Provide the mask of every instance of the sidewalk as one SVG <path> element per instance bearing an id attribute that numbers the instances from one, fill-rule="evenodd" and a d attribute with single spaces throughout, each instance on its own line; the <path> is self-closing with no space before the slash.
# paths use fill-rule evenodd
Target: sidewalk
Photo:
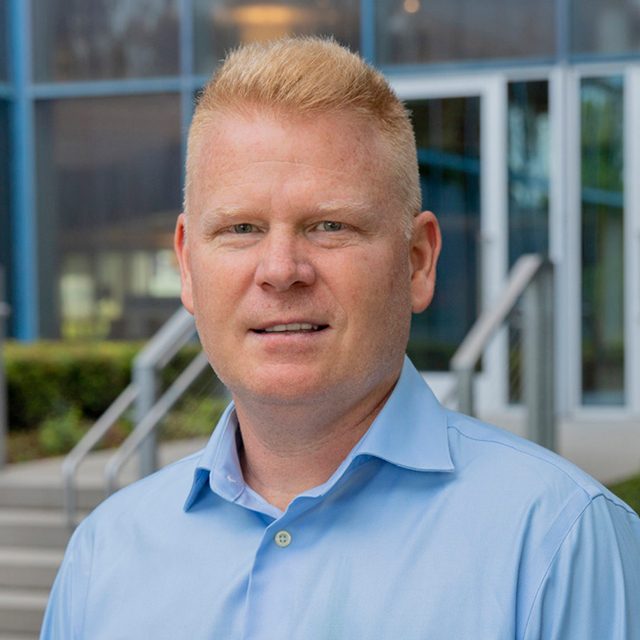
<path id="1" fill-rule="evenodd" d="M 53 457 L 37 460 L 7 465 L 4 470 L 0 471 L 0 490 L 9 490 L 12 486 L 21 487 L 28 486 L 62 489 L 62 481 L 61 468 L 63 457 Z M 94 451 L 83 461 L 78 470 L 77 476 L 78 486 L 84 489 L 104 490 L 106 485 L 104 472 L 107 461 L 114 454 L 115 450 Z M 207 437 L 187 440 L 172 441 L 161 444 L 159 448 L 159 465 L 162 467 L 203 448 L 207 441 Z M 137 456 L 133 456 L 127 463 L 119 476 L 119 486 L 121 487 L 134 481 L 138 478 L 137 469 Z"/>

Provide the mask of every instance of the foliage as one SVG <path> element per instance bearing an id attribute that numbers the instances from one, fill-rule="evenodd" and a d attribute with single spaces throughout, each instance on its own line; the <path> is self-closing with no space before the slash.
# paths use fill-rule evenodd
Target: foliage
<path id="1" fill-rule="evenodd" d="M 85 419 L 92 421 L 98 418 L 129 383 L 131 379 L 132 362 L 141 347 L 141 343 L 123 342 L 95 342 L 77 343 L 44 341 L 32 344 L 6 343 L 4 351 L 8 396 L 9 425 L 11 431 L 36 429 L 44 420 L 62 415 L 72 407 L 77 407 Z M 198 345 L 186 345 L 173 359 L 163 373 L 162 387 L 167 387 L 199 349 Z"/>
<path id="2" fill-rule="evenodd" d="M 228 403 L 228 399 L 209 396 L 210 397 L 192 398 L 187 397 L 181 404 L 178 410 L 170 414 L 163 424 L 162 429 L 162 439 L 169 440 L 196 437 L 208 437 L 212 432 Z"/>
<path id="3" fill-rule="evenodd" d="M 63 413 L 45 420 L 39 429 L 9 432 L 7 446 L 9 462 L 21 462 L 56 455 L 63 455 L 69 452 L 86 431 L 90 423 L 82 417 L 77 407 L 72 407 Z M 168 415 L 162 425 L 160 437 L 164 441 L 210 436 L 218 420 L 226 407 L 228 400 L 220 397 L 207 396 L 198 398 L 188 397 L 180 403 L 178 407 Z M 125 417 L 116 423 L 101 442 L 98 448 L 112 448 L 118 446 L 131 431 L 133 424 L 131 420 Z"/>
<path id="4" fill-rule="evenodd" d="M 9 422 L 10 430 L 26 430 L 35 428 L 44 420 L 62 415 L 72 407 L 77 407 L 86 419 L 96 419 L 130 382 L 131 362 L 141 345 L 134 343 L 84 343 L 40 342 L 31 344 L 6 343 L 4 353 L 8 398 Z"/>
<path id="5" fill-rule="evenodd" d="M 609 487 L 611 491 L 619 497 L 638 513 L 640 514 L 640 475 L 638 475 Z"/>
<path id="6" fill-rule="evenodd" d="M 72 406 L 64 413 L 49 418 L 44 421 L 39 431 L 39 441 L 44 452 L 49 455 L 55 455 L 65 453 L 71 450 L 80 440 L 86 431 L 88 425 L 82 418 L 82 412 L 78 407 Z"/>

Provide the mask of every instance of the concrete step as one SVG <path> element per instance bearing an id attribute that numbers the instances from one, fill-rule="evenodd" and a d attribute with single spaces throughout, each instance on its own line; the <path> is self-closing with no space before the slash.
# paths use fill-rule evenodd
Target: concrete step
<path id="1" fill-rule="evenodd" d="M 0 633 L 23 633 L 38 634 L 40 630 L 49 593 L 45 591 L 22 590 L 16 589 L 0 589 Z"/>
<path id="2" fill-rule="evenodd" d="M 0 513 L 0 547 L 22 547 L 52 549 L 61 550 L 65 548 L 71 534 L 61 511 L 52 509 L 47 510 L 41 509 L 1 508 Z"/>
<path id="3" fill-rule="evenodd" d="M 0 588 L 7 588 L 50 589 L 52 585 L 64 555 L 62 550 L 10 547 L 0 547 Z"/>
<path id="4" fill-rule="evenodd" d="M 63 482 L 61 472 L 63 457 L 55 457 L 8 465 L 0 471 L 0 507 L 63 508 Z M 88 511 L 94 508 L 105 498 L 105 466 L 110 458 L 114 454 L 114 450 L 104 450 L 91 453 L 78 469 L 76 478 L 77 494 L 77 508 Z M 187 440 L 168 442 L 160 445 L 158 454 L 160 468 L 205 447 L 206 437 Z M 124 486 L 138 479 L 138 459 L 134 456 L 125 464 L 119 477 L 119 485 Z"/>
<path id="5" fill-rule="evenodd" d="M 60 483 L 56 484 L 50 483 L 43 484 L 39 477 L 31 481 L 9 482 L 0 477 L 0 507 L 20 507 L 40 509 L 63 509 L 63 491 Z M 93 510 L 105 497 L 105 492 L 103 488 L 97 486 L 93 488 L 84 487 L 77 491 L 76 501 L 79 509 L 86 510 Z"/>

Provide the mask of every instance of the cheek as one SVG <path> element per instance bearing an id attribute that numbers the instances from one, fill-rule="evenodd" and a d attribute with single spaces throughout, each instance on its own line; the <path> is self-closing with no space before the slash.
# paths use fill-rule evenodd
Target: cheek
<path id="1" fill-rule="evenodd" d="M 387 320 L 391 323 L 396 323 L 397 319 L 406 316 L 410 318 L 411 293 L 410 286 L 410 272 L 408 260 L 400 260 L 397 253 L 387 253 L 381 256 L 364 255 L 357 263 L 357 267 L 345 267 L 344 272 L 349 274 L 344 283 L 347 298 L 352 310 L 357 313 L 361 309 L 364 322 L 370 322 L 374 320 L 378 322 Z"/>

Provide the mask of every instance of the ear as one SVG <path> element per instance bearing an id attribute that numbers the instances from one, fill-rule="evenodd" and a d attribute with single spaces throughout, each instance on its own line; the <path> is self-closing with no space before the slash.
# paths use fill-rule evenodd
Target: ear
<path id="1" fill-rule="evenodd" d="M 180 267 L 181 279 L 181 299 L 184 306 L 190 313 L 194 314 L 193 296 L 191 270 L 189 260 L 189 249 L 186 234 L 186 215 L 183 213 L 178 216 L 174 238 L 174 247 Z"/>
<path id="2" fill-rule="evenodd" d="M 441 234 L 437 220 L 433 213 L 425 211 L 414 218 L 410 250 L 411 274 L 412 312 L 419 313 L 425 310 L 432 301 L 435 287 L 436 275 L 436 266 L 441 247 Z"/>

